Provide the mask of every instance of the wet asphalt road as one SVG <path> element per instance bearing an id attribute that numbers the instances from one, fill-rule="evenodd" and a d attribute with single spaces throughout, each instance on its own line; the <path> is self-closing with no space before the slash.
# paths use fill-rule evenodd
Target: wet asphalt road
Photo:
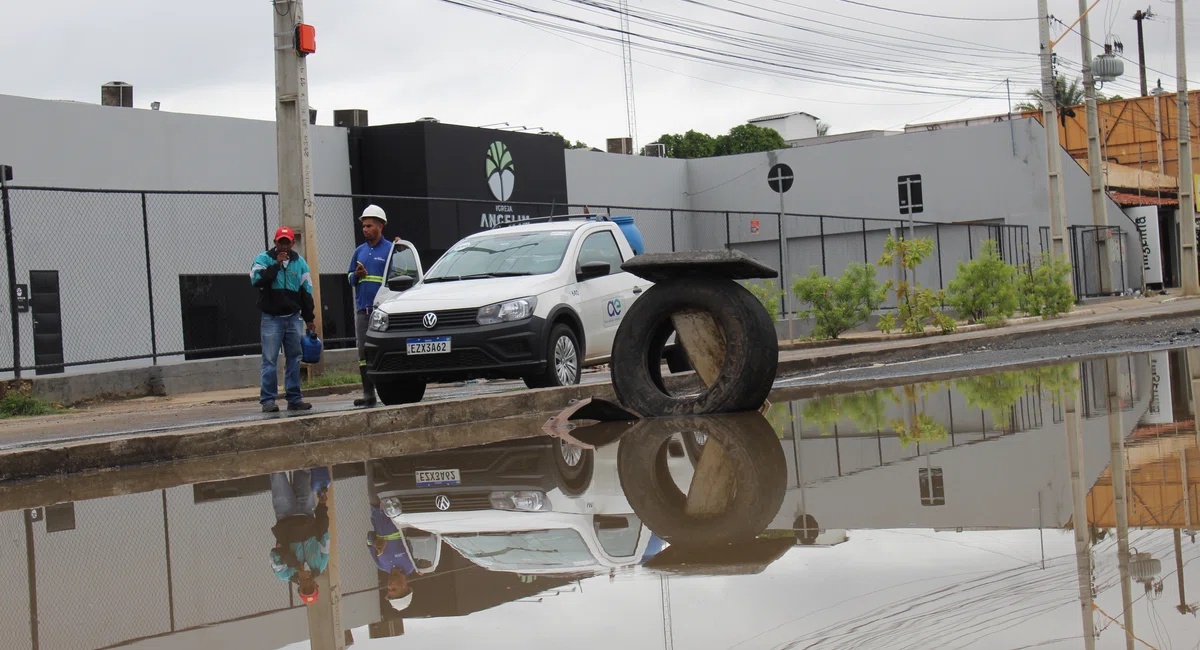
<path id="1" fill-rule="evenodd" d="M 1200 317 L 1186 316 L 1150 321 L 1112 323 L 1075 331 L 1033 333 L 1019 338 L 978 342 L 965 341 L 960 345 L 934 353 L 918 348 L 885 352 L 872 359 L 829 364 L 817 371 L 782 379 L 776 382 L 777 387 L 804 387 L 876 380 L 891 380 L 940 373 L 1002 368 L 1006 366 L 1024 366 L 1154 350 L 1200 346 Z"/>
<path id="2" fill-rule="evenodd" d="M 1039 332 L 1005 340 L 970 341 L 933 351 L 919 347 L 882 352 L 871 358 L 825 364 L 821 369 L 777 380 L 777 388 L 796 388 L 869 382 L 873 380 L 892 383 L 899 379 L 937 373 L 960 372 L 1162 349 L 1200 345 L 1200 318 L 1193 316 L 1098 325 L 1084 330 Z M 257 402 L 242 402 L 172 405 L 136 400 L 108 411 L 75 413 L 23 421 L 19 427 L 0 425 L 0 449 L 67 440 L 146 433 L 356 410 L 352 403 L 357 394 L 306 398 L 314 405 L 310 412 L 263 414 Z M 426 401 L 485 395 L 526 389 L 521 381 L 503 381 L 431 388 L 426 394 Z M 583 384 L 610 381 L 607 370 L 584 373 Z"/>

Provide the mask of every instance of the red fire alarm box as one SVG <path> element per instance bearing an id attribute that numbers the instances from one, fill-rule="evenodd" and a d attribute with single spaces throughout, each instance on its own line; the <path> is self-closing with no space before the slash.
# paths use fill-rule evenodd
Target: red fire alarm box
<path id="1" fill-rule="evenodd" d="M 302 56 L 316 52 L 315 28 L 311 25 L 305 24 L 299 24 L 296 28 L 295 45 L 296 49 Z"/>

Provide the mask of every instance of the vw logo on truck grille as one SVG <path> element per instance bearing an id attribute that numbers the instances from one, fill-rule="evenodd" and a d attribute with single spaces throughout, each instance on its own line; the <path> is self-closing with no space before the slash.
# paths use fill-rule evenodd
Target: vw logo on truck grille
<path id="1" fill-rule="evenodd" d="M 436 508 L 440 511 L 445 511 L 449 510 L 451 505 L 450 501 L 448 497 L 444 495 L 438 495 L 435 499 L 435 504 Z"/>
<path id="2" fill-rule="evenodd" d="M 427 329 L 433 329 L 437 324 L 437 316 L 434 312 L 430 312 L 425 314 L 422 320 L 423 326 Z"/>

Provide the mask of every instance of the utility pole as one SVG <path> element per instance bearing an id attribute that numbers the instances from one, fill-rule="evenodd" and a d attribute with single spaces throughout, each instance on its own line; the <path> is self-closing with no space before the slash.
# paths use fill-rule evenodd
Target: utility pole
<path id="1" fill-rule="evenodd" d="M 1133 17 L 1137 25 L 1138 51 L 1138 56 L 1140 75 L 1140 90 L 1143 97 L 1148 95 L 1144 50 L 1143 29 L 1142 21 L 1154 16 L 1151 7 L 1145 11 L 1137 10 Z"/>
<path id="2" fill-rule="evenodd" d="M 1078 0 L 1081 13 L 1080 26 L 1083 81 L 1085 96 L 1087 138 L 1088 142 L 1088 170 L 1090 179 L 1093 225 L 1100 229 L 1108 226 L 1106 201 L 1099 138 L 1099 124 L 1090 34 L 1088 0 Z M 1109 249 L 1110 240 L 1097 237 L 1098 248 L 1097 253 L 1104 263 L 1099 264 L 1100 293 L 1111 293 L 1113 285 Z"/>
<path id="3" fill-rule="evenodd" d="M 276 81 L 276 100 L 279 224 L 292 228 L 297 234 L 297 245 L 310 268 L 315 308 L 315 325 L 318 335 L 323 335 L 323 326 L 310 152 L 308 83 L 306 55 L 315 50 L 315 40 L 309 31 L 310 42 L 301 45 L 300 30 L 312 30 L 303 21 L 302 0 L 272 0 Z M 323 370 L 323 362 L 310 367 L 317 375 Z"/>
<path id="4" fill-rule="evenodd" d="M 1184 295 L 1200 295 L 1200 281 L 1197 266 L 1195 205 L 1193 195 L 1193 171 L 1190 135 L 1190 109 L 1187 91 L 1184 0 L 1176 0 L 1176 30 L 1178 115 L 1178 183 L 1181 277 Z"/>
<path id="5" fill-rule="evenodd" d="M 1050 38 L 1048 0 L 1038 0 L 1041 69 L 1042 77 L 1042 98 L 1043 120 L 1046 136 L 1050 214 L 1051 248 L 1054 257 L 1063 259 L 1070 265 L 1070 252 L 1066 244 L 1065 196 L 1062 181 L 1061 147 L 1059 143 L 1057 111 L 1057 102 L 1052 57 L 1053 44 Z M 1072 282 L 1072 293 L 1075 288 Z"/>

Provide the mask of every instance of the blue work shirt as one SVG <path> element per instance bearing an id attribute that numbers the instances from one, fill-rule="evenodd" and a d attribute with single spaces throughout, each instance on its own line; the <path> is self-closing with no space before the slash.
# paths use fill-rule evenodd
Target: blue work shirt
<path id="1" fill-rule="evenodd" d="M 377 294 L 384 281 L 383 275 L 387 261 L 392 249 L 393 243 L 387 239 L 381 238 L 375 246 L 371 246 L 369 242 L 364 242 L 354 252 L 350 261 L 348 273 L 348 278 L 351 285 L 355 290 L 355 310 L 370 310 Z M 360 279 L 354 276 L 358 261 L 366 268 L 367 275 Z"/>
<path id="2" fill-rule="evenodd" d="M 389 573 L 395 568 L 400 568 L 405 575 L 415 572 L 415 566 L 404 543 L 399 537 L 399 531 L 391 519 L 384 514 L 379 508 L 371 507 L 373 530 L 368 532 L 367 539 L 369 550 L 379 570 Z M 377 535 L 388 539 L 382 555 L 376 555 L 374 544 Z"/>

